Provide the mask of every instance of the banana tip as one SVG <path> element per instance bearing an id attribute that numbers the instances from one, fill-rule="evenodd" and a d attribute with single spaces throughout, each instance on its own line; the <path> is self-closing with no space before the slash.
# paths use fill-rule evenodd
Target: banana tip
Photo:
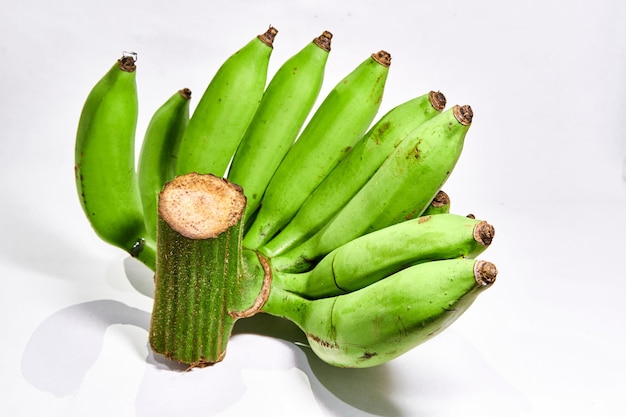
<path id="1" fill-rule="evenodd" d="M 447 193 L 442 190 L 440 190 L 436 195 L 430 204 L 434 207 L 438 208 L 446 206 L 446 205 L 450 204 L 450 199 Z"/>
<path id="2" fill-rule="evenodd" d="M 473 116 L 473 112 L 472 108 L 468 105 L 464 105 L 462 106 L 456 105 L 453 110 L 456 120 L 463 125 L 468 126 L 472 123 Z"/>
<path id="3" fill-rule="evenodd" d="M 447 100 L 444 94 L 439 91 L 431 91 L 429 94 L 429 99 L 431 104 L 434 109 L 438 111 L 442 111 L 445 107 L 447 103 Z"/>
<path id="4" fill-rule="evenodd" d="M 188 88 L 184 88 L 178 91 L 178 92 L 181 96 L 182 97 L 187 100 L 190 100 L 191 98 L 192 91 Z"/>
<path id="5" fill-rule="evenodd" d="M 486 261 L 480 260 L 475 263 L 474 270 L 474 274 L 476 282 L 479 286 L 484 287 L 492 285 L 495 281 L 498 272 L 496 267 L 493 263 Z"/>
<path id="6" fill-rule="evenodd" d="M 123 71 L 129 72 L 133 73 L 136 69 L 137 54 L 135 53 L 125 53 L 118 61 L 119 68 Z"/>
<path id="7" fill-rule="evenodd" d="M 474 236 L 475 240 L 484 246 L 489 246 L 492 242 L 493 238 L 495 234 L 495 230 L 493 226 L 485 221 L 480 221 L 482 222 L 477 223 L 474 229 Z"/>
<path id="8" fill-rule="evenodd" d="M 328 31 L 324 31 L 322 34 L 313 40 L 314 43 L 323 50 L 328 52 L 332 49 L 331 48 L 332 33 Z"/>
<path id="9" fill-rule="evenodd" d="M 259 40 L 260 40 L 265 44 L 271 48 L 273 48 L 273 43 L 278 31 L 276 28 L 270 25 L 268 29 L 265 33 L 262 34 L 257 36 Z"/>
<path id="10" fill-rule="evenodd" d="M 389 67 L 391 63 L 391 55 L 387 52 L 383 50 L 380 51 L 372 54 L 372 58 L 377 62 L 385 67 Z"/>

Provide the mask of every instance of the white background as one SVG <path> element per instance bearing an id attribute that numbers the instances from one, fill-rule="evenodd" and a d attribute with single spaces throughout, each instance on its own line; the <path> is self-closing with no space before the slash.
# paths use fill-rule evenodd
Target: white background
<path id="1" fill-rule="evenodd" d="M 0 414 L 6 416 L 234 416 L 253 412 L 265 416 L 626 416 L 626 337 L 624 333 L 626 281 L 626 187 L 622 170 L 626 149 L 626 4 L 622 1 L 378 1 L 361 0 L 223 1 L 22 1 L 2 4 L 0 16 L 0 166 L 2 198 L 0 205 Z M 337 369 L 326 365 L 294 342 L 303 338 L 289 322 L 263 317 L 243 321 L 237 327 L 224 363 L 186 373 L 155 363 L 146 346 L 151 300 L 149 273 L 119 250 L 99 241 L 83 216 L 73 185 L 73 146 L 78 117 L 87 92 L 124 51 L 138 51 L 139 138 L 154 110 L 178 88 L 189 87 L 198 99 L 221 62 L 270 24 L 279 29 L 269 73 L 326 28 L 335 34 L 321 97 L 369 54 L 385 48 L 393 58 L 381 112 L 432 89 L 444 91 L 449 104 L 471 104 L 475 115 L 460 162 L 444 188 L 452 198 L 453 213 L 477 215 L 496 226 L 496 240 L 482 257 L 495 263 L 500 271 L 496 285 L 483 294 L 464 316 L 443 334 L 384 366 L 362 370 Z"/>

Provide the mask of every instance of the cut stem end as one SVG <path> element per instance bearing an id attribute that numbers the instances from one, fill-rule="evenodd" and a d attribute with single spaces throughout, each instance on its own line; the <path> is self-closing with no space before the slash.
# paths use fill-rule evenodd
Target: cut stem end
<path id="1" fill-rule="evenodd" d="M 270 26 L 267 31 L 263 34 L 257 36 L 259 40 L 260 40 L 265 44 L 271 48 L 273 48 L 273 43 L 278 31 L 277 29 L 270 25 Z"/>
<path id="2" fill-rule="evenodd" d="M 484 287 L 492 285 L 495 281 L 498 272 L 496 267 L 493 263 L 486 261 L 480 260 L 475 263 L 474 269 L 474 273 L 476 282 L 479 286 Z"/>
<path id="3" fill-rule="evenodd" d="M 434 109 L 438 111 L 442 111 L 445 107 L 447 103 L 447 100 L 444 94 L 439 91 L 436 92 L 431 90 L 429 98 L 431 104 Z"/>
<path id="4" fill-rule="evenodd" d="M 203 174 L 191 173 L 176 178 L 166 184 L 159 196 L 159 214 L 173 230 L 190 239 L 204 239 L 216 237 L 240 221 L 246 204 L 246 200 L 241 187 L 226 180 L 210 174 Z"/>
<path id="5" fill-rule="evenodd" d="M 319 47 L 325 51 L 329 52 L 331 49 L 331 45 L 332 33 L 328 31 L 324 31 L 321 35 L 313 40 L 314 43 Z"/>
<path id="6" fill-rule="evenodd" d="M 380 51 L 372 54 L 372 58 L 377 62 L 382 65 L 386 67 L 389 67 L 391 63 L 391 55 L 387 52 L 383 50 Z"/>
<path id="7" fill-rule="evenodd" d="M 495 230 L 494 227 L 485 221 L 480 221 L 474 228 L 474 232 L 473 234 L 476 241 L 484 246 L 489 246 L 492 242 L 493 238 L 495 234 Z"/>
<path id="8" fill-rule="evenodd" d="M 469 105 L 464 105 L 462 106 L 456 105 L 453 110 L 454 115 L 458 122 L 463 125 L 468 126 L 472 123 L 473 115 L 473 111 Z"/>

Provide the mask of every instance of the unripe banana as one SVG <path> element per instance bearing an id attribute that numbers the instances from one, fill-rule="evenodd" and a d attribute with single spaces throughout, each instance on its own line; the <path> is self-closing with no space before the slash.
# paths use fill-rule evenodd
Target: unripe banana
<path id="1" fill-rule="evenodd" d="M 147 127 L 138 162 L 138 181 L 141 194 L 147 237 L 156 240 L 157 215 L 158 195 L 165 183 L 173 178 L 179 144 L 189 119 L 189 104 L 192 92 L 186 88 L 180 90 L 169 98 L 153 115 Z"/>
<path id="2" fill-rule="evenodd" d="M 78 126 L 75 145 L 75 180 L 82 207 L 93 229 L 102 240 L 120 248 L 145 261 L 144 255 L 154 258 L 144 251 L 146 230 L 145 231 L 141 201 L 135 169 L 135 134 L 138 115 L 138 101 L 136 83 L 135 56 L 125 55 L 103 76 L 90 92 L 83 107 Z"/>
<path id="3" fill-rule="evenodd" d="M 275 172 L 262 199 L 259 211 L 244 239 L 244 246 L 254 250 L 266 242 L 291 219 L 306 199 L 365 132 L 376 115 L 381 103 L 390 63 L 390 56 L 387 52 L 381 51 L 370 56 L 333 88 L 314 114 Z"/>
<path id="4" fill-rule="evenodd" d="M 260 250 L 271 257 L 290 249 L 312 235 L 331 219 L 362 187 L 371 177 L 398 144 L 412 131 L 424 122 L 441 113 L 446 103 L 446 98 L 442 93 L 432 91 L 397 106 L 384 115 L 358 142 L 348 154 L 315 190 L 284 229 Z"/>
<path id="5" fill-rule="evenodd" d="M 272 78 L 265 92 L 257 110 L 234 156 L 228 175 L 229 180 L 241 186 L 244 190 L 247 200 L 245 216 L 247 219 L 258 208 L 263 194 L 272 176 L 291 145 L 295 140 L 315 102 L 321 89 L 332 36 L 330 32 L 325 31 L 283 64 Z"/>
<path id="6" fill-rule="evenodd" d="M 265 34 L 257 36 L 225 61 L 214 76 L 195 108 L 180 144 L 176 168 L 176 175 L 183 175 L 191 172 L 208 173 L 218 176 L 223 176 L 238 145 L 260 102 L 265 86 L 270 55 L 273 49 L 273 42 L 277 30 L 271 26 Z"/>
<path id="7" fill-rule="evenodd" d="M 439 214 L 445 214 L 450 213 L 450 208 L 451 202 L 449 197 L 447 193 L 442 190 L 440 190 L 426 208 L 422 214 L 422 216 L 432 215 Z"/>
<path id="8" fill-rule="evenodd" d="M 404 140 L 400 144 L 363 187 L 326 225 L 310 238 L 295 248 L 273 258 L 272 263 L 276 269 L 291 272 L 300 272 L 296 266 L 313 263 L 334 249 L 360 236 L 421 214 L 436 194 L 448 177 L 460 156 L 465 136 L 469 128 L 471 119 L 471 109 L 467 106 L 456 106 L 423 123 Z"/>
<path id="9" fill-rule="evenodd" d="M 382 364 L 403 354 L 438 334 L 449 326 L 466 311 L 480 293 L 490 286 L 496 280 L 497 270 L 493 264 L 482 260 L 452 259 L 422 263 L 405 269 L 358 291 L 343 295 L 309 301 L 287 291 L 274 288 L 264 309 L 267 313 L 287 318 L 297 324 L 305 333 L 311 348 L 318 357 L 333 366 L 363 368 Z"/>
<path id="10" fill-rule="evenodd" d="M 494 228 L 486 222 L 454 214 L 440 214 L 417 218 L 376 231 L 346 243 L 325 256 L 312 270 L 304 273 L 284 273 L 276 271 L 273 276 L 273 282 L 280 287 L 309 299 L 314 299 L 343 294 L 361 289 L 410 265 L 429 261 L 459 258 L 473 258 L 479 255 L 491 244 L 494 234 Z"/>
<path id="11" fill-rule="evenodd" d="M 471 107 L 467 105 L 463 106 L 455 106 L 446 113 L 441 115 L 441 123 L 436 123 L 428 127 L 431 131 L 418 132 L 416 145 L 412 147 L 399 147 L 398 153 L 409 159 L 425 160 L 433 164 L 429 169 L 423 169 L 424 165 L 418 164 L 422 169 L 419 177 L 412 171 L 410 177 L 414 179 L 416 183 L 407 182 L 408 187 L 404 190 L 397 190 L 395 195 L 390 196 L 388 203 L 377 219 L 370 226 L 369 231 L 377 230 L 404 220 L 419 216 L 430 203 L 440 188 L 448 178 L 460 156 L 464 143 L 465 137 L 471 125 L 473 114 Z M 381 173 L 379 180 L 384 180 L 381 174 L 398 175 L 407 165 L 394 158 L 395 165 L 391 163 L 387 170 Z M 444 143 L 432 143 L 433 147 L 429 147 L 427 136 L 435 138 L 439 137 Z M 432 156 L 431 152 L 437 154 Z"/>

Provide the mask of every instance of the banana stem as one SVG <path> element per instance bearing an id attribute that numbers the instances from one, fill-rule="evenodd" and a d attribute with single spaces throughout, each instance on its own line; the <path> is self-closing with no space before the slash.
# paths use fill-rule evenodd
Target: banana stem
<path id="1" fill-rule="evenodd" d="M 242 218 L 246 200 L 240 187 L 216 176 L 191 173 L 174 179 L 166 184 L 159 196 L 155 297 L 150 332 L 150 345 L 154 351 L 170 359 L 196 367 L 211 365 L 222 360 L 225 354 L 227 343 L 236 320 L 257 313 L 264 303 L 269 285 L 261 258 L 246 256 L 245 266 L 241 249 L 242 227 Z"/>

